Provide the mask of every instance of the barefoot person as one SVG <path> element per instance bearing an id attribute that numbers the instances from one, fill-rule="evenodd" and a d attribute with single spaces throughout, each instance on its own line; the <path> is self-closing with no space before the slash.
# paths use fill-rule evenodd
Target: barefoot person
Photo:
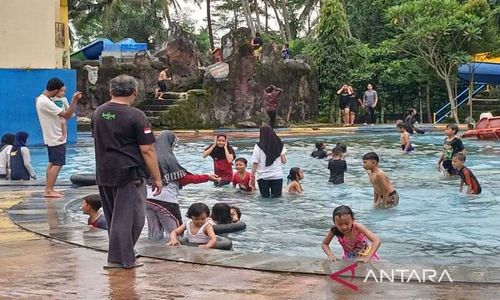
<path id="1" fill-rule="evenodd" d="M 374 152 L 369 152 L 363 156 L 363 166 L 365 170 L 369 171 L 368 175 L 374 191 L 374 206 L 379 207 L 385 208 L 397 206 L 399 203 L 399 195 L 390 182 L 389 179 L 383 171 L 378 167 L 379 161 L 379 156 Z"/>
<path id="2" fill-rule="evenodd" d="M 47 83 L 45 91 L 36 99 L 36 110 L 43 134 L 43 138 L 48 150 L 48 158 L 49 162 L 46 171 L 46 183 L 44 197 L 53 198 L 58 198 L 63 197 L 62 193 L 54 190 L 54 186 L 58 175 L 62 167 L 66 161 L 66 138 L 62 139 L 63 135 L 62 125 L 59 117 L 63 117 L 67 119 L 71 118 L 75 111 L 78 102 L 82 96 L 81 92 L 77 92 L 73 95 L 71 103 L 66 110 L 56 105 L 50 98 L 56 96 L 60 90 L 64 88 L 64 83 L 58 78 L 52 78 Z"/>
<path id="3" fill-rule="evenodd" d="M 110 88 L 111 100 L 98 107 L 92 116 L 91 127 L 95 145 L 97 180 L 104 213 L 108 227 L 109 244 L 108 263 L 104 268 L 131 268 L 141 266 L 136 260 L 134 247 L 141 233 L 145 222 L 146 184 L 146 166 L 151 176 L 151 183 L 153 196 L 159 195 L 162 190 L 162 183 L 154 145 L 155 139 L 145 113 L 131 106 L 138 95 L 138 82 L 132 76 L 120 75 L 110 80 Z"/>

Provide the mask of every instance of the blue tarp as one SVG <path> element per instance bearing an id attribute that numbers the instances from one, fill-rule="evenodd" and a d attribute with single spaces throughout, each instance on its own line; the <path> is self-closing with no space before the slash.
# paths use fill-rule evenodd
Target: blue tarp
<path id="1" fill-rule="evenodd" d="M 463 80 L 467 82 L 472 78 L 475 83 L 486 84 L 500 84 L 500 64 L 491 63 L 475 62 L 464 64 L 460 65 L 458 69 L 458 77 Z"/>

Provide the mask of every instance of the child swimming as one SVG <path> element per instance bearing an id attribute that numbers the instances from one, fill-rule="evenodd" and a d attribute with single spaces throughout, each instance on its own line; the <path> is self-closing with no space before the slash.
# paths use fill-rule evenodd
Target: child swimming
<path id="1" fill-rule="evenodd" d="M 224 203 L 216 203 L 212 208 L 212 213 L 209 219 L 209 222 L 213 225 L 229 224 L 232 223 L 231 210 L 230 206 L 228 204 Z"/>
<path id="2" fill-rule="evenodd" d="M 371 260 L 378 260 L 379 258 L 376 252 L 380 246 L 381 242 L 377 235 L 376 235 L 360 223 L 355 222 L 354 214 L 350 207 L 342 205 L 334 209 L 333 214 L 333 225 L 322 242 L 322 248 L 326 255 L 328 261 L 335 261 L 339 259 L 334 255 L 329 246 L 330 243 L 335 236 L 343 249 L 342 260 L 355 260 L 361 262 L 367 262 Z"/>
<path id="3" fill-rule="evenodd" d="M 231 215 L 232 223 L 236 223 L 240 221 L 242 215 L 241 211 L 238 207 L 234 206 L 230 206 L 230 211 Z"/>
<path id="4" fill-rule="evenodd" d="M 403 154 L 407 154 L 414 150 L 413 146 L 411 144 L 411 137 L 407 127 L 408 125 L 402 122 L 401 122 L 397 124 L 398 131 L 400 132 L 400 139 L 401 147 Z"/>
<path id="5" fill-rule="evenodd" d="M 255 190 L 255 186 L 251 185 L 252 180 L 252 174 L 250 171 L 246 171 L 248 161 L 244 158 L 239 157 L 235 161 L 235 167 L 237 172 L 235 172 L 233 176 L 231 181 L 233 185 L 234 189 L 238 184 L 239 189 L 243 191 L 250 192 L 254 190 Z"/>
<path id="6" fill-rule="evenodd" d="M 393 186 L 390 182 L 388 176 L 378 167 L 379 161 L 379 156 L 374 152 L 369 152 L 363 156 L 363 165 L 364 169 L 368 171 L 369 178 L 374 190 L 374 196 L 373 200 L 376 207 L 380 207 L 385 208 L 397 206 L 399 203 L 399 195 Z"/>
<path id="7" fill-rule="evenodd" d="M 293 167 L 295 168 L 291 168 L 289 174 L 287 178 L 289 184 L 286 189 L 286 192 L 290 194 L 302 194 L 304 190 L 303 189 L 300 183 L 300 179 L 301 180 L 304 178 L 304 174 L 302 170 L 297 167 Z"/>
<path id="8" fill-rule="evenodd" d="M 316 142 L 315 144 L 316 150 L 311 153 L 311 157 L 315 158 L 320 159 L 324 158 L 328 156 L 326 151 L 324 150 L 326 147 L 324 143 L 325 142 Z"/>
<path id="9" fill-rule="evenodd" d="M 207 220 L 210 214 L 208 206 L 202 203 L 195 203 L 190 206 L 186 215 L 190 220 L 180 226 L 170 234 L 170 242 L 166 245 L 176 245 L 180 244 L 177 238 L 178 235 L 182 235 L 186 231 L 185 235 L 189 243 L 200 244 L 199 247 L 207 249 L 212 248 L 216 245 L 217 239 L 212 226 Z"/>
<path id="10" fill-rule="evenodd" d="M 335 147 L 332 152 L 333 158 L 329 161 L 328 166 L 329 171 L 330 169 L 330 173 L 329 182 L 330 182 L 334 184 L 340 184 L 344 183 L 344 174 L 347 169 L 347 165 L 344 159 L 343 158 L 343 153 L 341 148 L 339 147 Z"/>
<path id="11" fill-rule="evenodd" d="M 472 172 L 468 168 L 464 166 L 466 159 L 466 155 L 462 153 L 458 153 L 453 156 L 452 163 L 453 167 L 458 171 L 458 174 L 461 178 L 460 188 L 459 191 L 462 192 L 464 184 L 467 186 L 466 194 L 479 194 L 483 191 L 477 179 Z"/>
<path id="12" fill-rule="evenodd" d="M 460 152 L 465 153 L 465 148 L 461 139 L 457 136 L 458 130 L 458 126 L 454 124 L 448 124 L 445 129 L 445 133 L 447 137 L 444 140 L 443 148 L 443 152 L 439 159 L 437 163 L 437 169 L 439 173 L 441 170 L 441 165 L 445 172 L 445 176 L 449 176 L 456 175 L 456 171 L 452 164 L 452 159 L 454 155 Z"/>

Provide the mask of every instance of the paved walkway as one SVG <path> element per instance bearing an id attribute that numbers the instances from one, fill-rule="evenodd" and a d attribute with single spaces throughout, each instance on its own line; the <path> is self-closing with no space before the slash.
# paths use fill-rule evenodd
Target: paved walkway
<path id="1" fill-rule="evenodd" d="M 66 190 L 66 198 L 58 200 L 41 198 L 41 189 L 26 190 L 26 187 L 0 187 L 0 298 L 63 298 L 67 299 L 98 298 L 135 299 L 172 299 L 177 298 L 204 299 L 365 299 L 369 294 L 371 299 L 403 299 L 417 297 L 421 299 L 495 299 L 500 289 L 500 277 L 497 269 L 483 270 L 449 266 L 451 276 L 465 283 L 426 284 L 417 282 L 379 283 L 372 280 L 363 283 L 363 277 L 357 277 L 352 282 L 360 288 L 356 292 L 331 280 L 325 275 L 314 275 L 341 269 L 346 263 L 327 264 L 316 259 L 282 257 L 198 249 L 189 247 L 168 247 L 151 244 L 146 241 L 139 241 L 138 249 L 141 255 L 155 258 L 141 258 L 146 266 L 133 270 L 103 270 L 102 266 L 106 260 L 106 252 L 86 248 L 105 249 L 107 245 L 105 231 L 88 231 L 84 225 L 73 222 L 64 209 L 65 205 L 85 194 L 95 192 L 95 187 Z M 20 225 L 38 234 L 28 232 L 11 223 L 5 210 L 15 205 L 9 212 L 11 218 Z M 259 270 L 276 270 L 273 272 L 264 272 L 240 268 L 253 268 Z M 363 275 L 365 265 L 356 271 L 358 276 Z M 232 268 L 207 265 L 203 263 L 224 266 L 232 266 Z M 197 264 L 170 261 L 193 261 Z M 469 275 L 458 276 L 461 272 L 469 272 Z M 41 234 L 52 238 L 43 238 Z M 382 264 L 375 264 L 378 269 Z"/>

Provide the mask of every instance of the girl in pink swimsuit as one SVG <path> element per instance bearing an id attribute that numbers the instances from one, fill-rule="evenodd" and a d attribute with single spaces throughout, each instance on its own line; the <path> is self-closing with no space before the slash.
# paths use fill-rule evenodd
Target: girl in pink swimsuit
<path id="1" fill-rule="evenodd" d="M 348 206 L 338 206 L 333 212 L 333 225 L 323 241 L 322 246 L 323 250 L 327 255 L 327 261 L 335 261 L 338 259 L 334 255 L 329 246 L 330 243 L 335 235 L 343 250 L 343 254 L 342 259 L 347 260 L 355 260 L 360 262 L 364 262 L 378 260 L 379 258 L 376 252 L 381 244 L 380 239 L 371 231 L 361 224 L 354 221 L 354 214 Z"/>

